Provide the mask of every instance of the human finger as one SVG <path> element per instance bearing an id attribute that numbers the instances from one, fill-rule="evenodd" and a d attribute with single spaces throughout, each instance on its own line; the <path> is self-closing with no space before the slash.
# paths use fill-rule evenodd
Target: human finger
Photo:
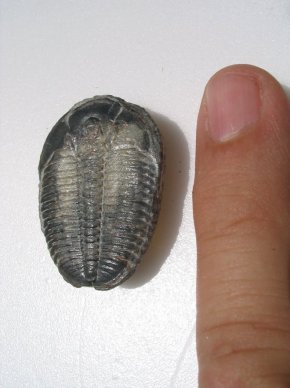
<path id="1" fill-rule="evenodd" d="M 247 65 L 235 65 L 223 69 L 211 78 L 206 88 L 200 109 L 197 127 L 196 172 L 193 194 L 194 215 L 196 230 L 198 255 L 197 304 L 198 309 L 197 324 L 197 340 L 201 388 L 230 387 L 290 387 L 290 316 L 289 277 L 290 231 L 290 113 L 288 101 L 280 85 L 270 74 L 259 68 Z"/>

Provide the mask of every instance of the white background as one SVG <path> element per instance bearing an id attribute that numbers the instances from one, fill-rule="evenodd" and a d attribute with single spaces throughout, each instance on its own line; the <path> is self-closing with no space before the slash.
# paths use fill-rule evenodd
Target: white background
<path id="1" fill-rule="evenodd" d="M 194 177 L 195 127 L 199 103 L 208 78 L 220 68 L 233 63 L 251 63 L 265 68 L 287 86 L 290 80 L 290 2 L 281 0 L 215 0 L 153 0 L 66 0 L 1 0 L 1 20 L 0 69 L 1 126 L 0 137 L 1 208 L 0 259 L 0 386 L 4 388 L 29 387 L 165 388 L 169 387 L 188 388 L 197 387 L 197 364 L 195 350 L 195 288 L 196 250 L 191 201 L 191 191 Z M 163 205 L 159 225 L 151 247 L 134 277 L 122 286 L 110 291 L 102 292 L 91 289 L 76 289 L 64 282 L 50 258 L 38 220 L 38 161 L 45 138 L 56 121 L 76 102 L 98 94 L 113 94 L 148 109 L 161 129 L 166 149 L 167 165 Z"/>

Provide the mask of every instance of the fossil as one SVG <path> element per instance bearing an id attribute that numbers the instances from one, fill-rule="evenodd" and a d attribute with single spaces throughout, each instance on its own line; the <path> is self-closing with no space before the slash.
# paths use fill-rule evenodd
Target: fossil
<path id="1" fill-rule="evenodd" d="M 157 221 L 160 206 L 163 157 L 162 143 L 159 131 L 149 114 L 142 108 L 114 96 L 96 96 L 76 104 L 54 126 L 46 139 L 40 159 L 39 168 L 39 204 L 41 225 L 52 258 L 63 278 L 76 287 L 88 286 L 100 290 L 111 289 L 128 279 L 134 272 L 138 263 L 148 247 Z"/>

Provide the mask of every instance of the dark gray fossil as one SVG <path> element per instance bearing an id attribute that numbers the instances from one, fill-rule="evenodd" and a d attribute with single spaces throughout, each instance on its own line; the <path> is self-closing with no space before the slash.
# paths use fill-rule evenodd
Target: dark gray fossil
<path id="1" fill-rule="evenodd" d="M 52 257 L 64 279 L 76 287 L 91 286 L 99 290 L 111 289 L 124 281 L 133 274 L 141 258 L 148 246 L 156 224 L 160 206 L 162 163 L 162 144 L 159 131 L 147 112 L 142 108 L 112 96 L 97 96 L 78 103 L 58 121 L 49 134 L 45 142 L 40 159 L 39 168 L 40 183 L 39 188 L 40 213 L 41 225 Z"/>

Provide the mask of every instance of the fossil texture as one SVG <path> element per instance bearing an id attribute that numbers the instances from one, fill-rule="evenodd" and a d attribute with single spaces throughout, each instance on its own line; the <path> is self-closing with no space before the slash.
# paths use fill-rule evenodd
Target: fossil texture
<path id="1" fill-rule="evenodd" d="M 76 287 L 91 286 L 100 290 L 110 289 L 120 284 L 132 274 L 148 246 L 157 220 L 160 204 L 162 163 L 162 146 L 159 131 L 147 112 L 142 108 L 111 96 L 97 96 L 78 103 L 57 122 L 46 139 L 39 163 L 40 189 L 39 197 L 41 226 L 46 238 L 50 253 L 64 279 Z"/>

